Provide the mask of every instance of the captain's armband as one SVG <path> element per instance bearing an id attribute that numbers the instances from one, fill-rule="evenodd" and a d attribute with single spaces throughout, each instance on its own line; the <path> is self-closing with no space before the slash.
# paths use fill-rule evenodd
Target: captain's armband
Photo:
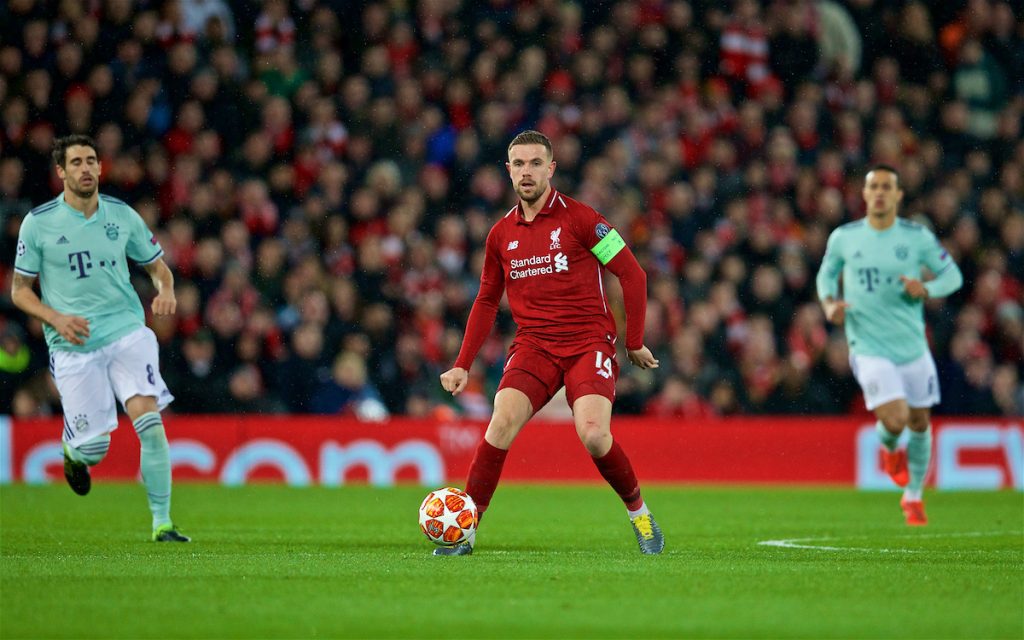
<path id="1" fill-rule="evenodd" d="M 606 265 L 610 261 L 627 245 L 620 235 L 615 229 L 609 229 L 601 240 L 595 246 L 590 249 L 602 265 Z"/>

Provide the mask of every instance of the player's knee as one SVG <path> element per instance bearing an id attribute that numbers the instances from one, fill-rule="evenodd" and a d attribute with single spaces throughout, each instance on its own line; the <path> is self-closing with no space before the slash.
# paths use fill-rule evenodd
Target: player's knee
<path id="1" fill-rule="evenodd" d="M 909 419 L 909 427 L 912 431 L 919 432 L 926 431 L 930 423 L 929 415 L 924 415 L 911 412 Z"/>
<path id="2" fill-rule="evenodd" d="M 880 418 L 885 428 L 890 432 L 898 434 L 908 425 L 909 419 L 908 415 L 901 413 L 892 413 Z"/>
<path id="3" fill-rule="evenodd" d="M 494 446 L 507 449 L 512 443 L 521 425 L 517 424 L 517 420 L 511 414 L 499 413 L 494 413 L 486 431 L 486 439 Z"/>
<path id="4" fill-rule="evenodd" d="M 125 407 L 127 412 L 133 421 L 149 413 L 157 413 L 159 410 L 157 400 L 154 396 L 135 395 L 125 401 Z"/>
<path id="5" fill-rule="evenodd" d="M 611 436 L 608 430 L 603 427 L 598 420 L 581 420 L 577 425 L 577 431 L 581 441 L 591 455 L 602 455 L 607 452 Z"/>
<path id="6" fill-rule="evenodd" d="M 75 448 L 78 457 L 81 461 L 90 466 L 94 466 L 103 460 L 109 450 L 111 438 L 108 433 L 91 439 Z"/>
<path id="7" fill-rule="evenodd" d="M 905 406 L 897 406 L 888 406 L 877 412 L 877 416 L 887 430 L 894 433 L 900 433 L 909 424 L 911 415 L 909 409 Z"/>

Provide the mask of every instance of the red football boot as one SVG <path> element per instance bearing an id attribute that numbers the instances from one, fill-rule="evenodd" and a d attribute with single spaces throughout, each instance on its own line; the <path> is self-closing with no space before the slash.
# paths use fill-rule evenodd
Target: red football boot
<path id="1" fill-rule="evenodd" d="M 905 516 L 907 526 L 923 526 L 927 525 L 927 517 L 925 513 L 923 500 L 912 501 L 902 498 L 900 504 Z"/>
<path id="2" fill-rule="evenodd" d="M 890 452 L 882 446 L 883 465 L 886 472 L 898 487 L 904 487 L 908 484 L 909 476 L 906 451 L 902 449 Z"/>

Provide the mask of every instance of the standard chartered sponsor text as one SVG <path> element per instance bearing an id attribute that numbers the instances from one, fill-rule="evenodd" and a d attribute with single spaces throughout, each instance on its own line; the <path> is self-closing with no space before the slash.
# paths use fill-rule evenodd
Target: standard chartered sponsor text
<path id="1" fill-rule="evenodd" d="M 510 262 L 510 269 L 509 277 L 512 279 L 520 279 L 540 275 L 553 273 L 554 270 L 551 264 L 551 254 L 537 255 L 522 259 L 512 259 Z M 536 266 L 538 265 L 547 265 L 545 266 Z"/>

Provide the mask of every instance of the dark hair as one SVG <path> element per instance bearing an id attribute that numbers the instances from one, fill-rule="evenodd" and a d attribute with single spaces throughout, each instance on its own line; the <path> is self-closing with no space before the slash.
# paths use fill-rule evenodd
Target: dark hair
<path id="1" fill-rule="evenodd" d="M 512 147 L 517 145 L 536 144 L 542 145 L 546 148 L 549 158 L 553 156 L 552 146 L 548 137 L 538 131 L 532 130 L 525 130 L 516 135 L 508 146 L 508 152 L 510 152 Z"/>
<path id="2" fill-rule="evenodd" d="M 898 170 L 891 165 L 883 163 L 876 163 L 869 166 L 864 175 L 876 171 L 885 171 L 893 174 L 896 178 L 898 189 L 900 186 L 900 176 Z"/>
<path id="3" fill-rule="evenodd" d="M 66 164 L 66 157 L 67 149 L 72 146 L 84 146 L 89 147 L 96 151 L 97 147 L 96 143 L 92 137 L 81 134 L 72 134 L 55 140 L 53 145 L 52 158 L 56 165 L 64 168 Z"/>

